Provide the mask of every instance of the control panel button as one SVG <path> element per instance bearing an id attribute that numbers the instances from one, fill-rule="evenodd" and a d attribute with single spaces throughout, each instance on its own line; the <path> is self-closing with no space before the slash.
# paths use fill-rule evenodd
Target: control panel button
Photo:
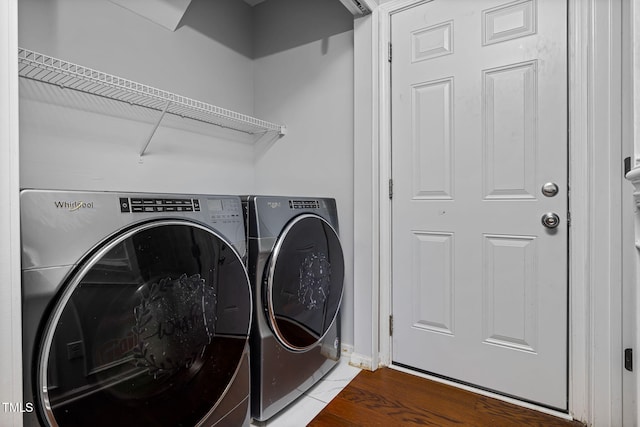
<path id="1" fill-rule="evenodd" d="M 123 197 L 119 198 L 120 204 L 120 209 L 122 213 L 127 213 L 131 212 L 130 207 L 129 199 L 127 198 L 121 198 Z"/>
<path id="2" fill-rule="evenodd" d="M 121 210 L 124 212 L 129 212 L 128 208 L 132 212 L 187 212 L 200 211 L 200 204 L 198 199 L 164 199 L 143 197 L 141 198 L 130 198 L 132 199 L 121 198 Z M 126 211 L 123 204 L 126 202 Z"/>

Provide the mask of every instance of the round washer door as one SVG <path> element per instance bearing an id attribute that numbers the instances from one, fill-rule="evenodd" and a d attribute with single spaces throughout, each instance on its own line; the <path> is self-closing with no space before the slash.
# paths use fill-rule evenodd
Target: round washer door
<path id="1" fill-rule="evenodd" d="M 271 328 L 279 341 L 289 350 L 302 352 L 311 349 L 321 340 L 336 320 L 343 292 L 344 266 L 342 247 L 335 229 L 322 217 L 312 214 L 304 214 L 294 218 L 285 228 L 279 237 L 272 253 L 265 281 L 265 296 L 266 310 Z"/>
<path id="2" fill-rule="evenodd" d="M 204 419 L 223 397 L 234 378 L 244 355 L 250 327 L 252 306 L 250 285 L 242 260 L 232 246 L 212 230 L 191 222 L 166 220 L 139 225 L 113 238 L 87 256 L 66 282 L 43 331 L 39 348 L 35 390 L 39 390 L 38 410 L 51 426 L 195 426 Z"/>

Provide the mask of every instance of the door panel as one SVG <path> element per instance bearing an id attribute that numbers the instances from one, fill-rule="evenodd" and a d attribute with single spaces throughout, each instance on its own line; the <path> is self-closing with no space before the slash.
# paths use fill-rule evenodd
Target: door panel
<path id="1" fill-rule="evenodd" d="M 486 199 L 535 199 L 536 133 L 536 61 L 508 66 L 483 72 L 483 107 L 484 117 L 482 125 L 485 138 L 483 142 L 484 154 L 484 194 Z"/>
<path id="2" fill-rule="evenodd" d="M 568 249 L 566 3 L 556 0 L 534 0 L 511 2 L 503 0 L 435 0 L 392 14 L 392 176 L 394 181 L 392 238 L 393 268 L 393 362 L 562 410 L 567 409 L 567 253 Z M 546 228 L 541 221 L 543 214 L 553 212 L 560 218 L 556 228 Z M 548 198 L 540 191 L 546 182 L 557 183 L 559 192 Z"/>

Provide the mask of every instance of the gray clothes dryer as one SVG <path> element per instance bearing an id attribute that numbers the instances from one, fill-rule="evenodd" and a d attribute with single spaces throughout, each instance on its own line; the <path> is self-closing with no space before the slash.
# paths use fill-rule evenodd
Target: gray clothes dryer
<path id="1" fill-rule="evenodd" d="M 243 200 L 248 238 L 248 273 L 253 286 L 255 312 L 250 336 L 251 356 L 251 414 L 256 421 L 265 421 L 292 402 L 318 381 L 338 363 L 340 355 L 340 327 L 339 310 L 343 292 L 344 266 L 343 252 L 338 235 L 338 220 L 335 200 L 326 198 L 281 197 L 271 196 L 244 196 Z"/>
<path id="2" fill-rule="evenodd" d="M 252 315 L 252 293 L 243 259 L 246 251 L 244 224 L 240 197 L 224 196 L 23 190 L 21 194 L 23 330 L 25 426 L 178 426 L 249 425 L 250 379 L 248 341 Z"/>

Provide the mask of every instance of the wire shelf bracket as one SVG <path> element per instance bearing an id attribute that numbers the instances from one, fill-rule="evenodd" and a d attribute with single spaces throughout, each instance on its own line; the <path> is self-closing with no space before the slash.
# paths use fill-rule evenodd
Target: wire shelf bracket
<path id="1" fill-rule="evenodd" d="M 140 153 L 142 157 L 166 113 L 253 135 L 260 140 L 266 133 L 283 137 L 287 130 L 285 126 L 266 121 L 146 85 L 26 49 L 18 47 L 19 76 L 21 77 L 83 92 L 159 111 L 160 115 Z"/>

